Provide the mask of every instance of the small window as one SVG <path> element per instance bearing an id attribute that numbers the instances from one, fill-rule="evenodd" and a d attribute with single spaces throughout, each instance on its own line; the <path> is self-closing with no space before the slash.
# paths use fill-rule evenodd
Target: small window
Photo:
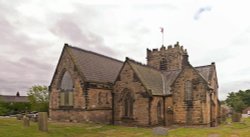
<path id="1" fill-rule="evenodd" d="M 106 101 L 106 104 L 109 104 L 109 99 L 108 94 L 107 92 L 105 97 Z"/>
<path id="2" fill-rule="evenodd" d="M 102 93 L 100 92 L 99 91 L 98 95 L 97 99 L 98 97 L 98 103 L 99 105 L 102 104 Z"/>

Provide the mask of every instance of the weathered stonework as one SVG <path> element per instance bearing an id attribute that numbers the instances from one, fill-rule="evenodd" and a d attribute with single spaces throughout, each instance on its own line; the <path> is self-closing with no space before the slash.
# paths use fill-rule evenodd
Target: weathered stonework
<path id="1" fill-rule="evenodd" d="M 111 90 L 103 89 L 97 87 L 93 88 L 88 84 L 84 83 L 84 81 L 77 70 L 76 66 L 73 63 L 73 61 L 70 55 L 70 52 L 65 49 L 62 55 L 57 67 L 54 77 L 50 87 L 50 117 L 55 120 L 68 121 L 89 121 L 105 123 L 111 123 Z M 74 83 L 73 98 L 73 108 L 61 108 L 60 103 L 60 97 L 59 95 L 61 91 L 60 86 L 60 82 L 63 75 L 65 71 L 70 72 Z M 101 100 L 103 103 L 97 102 L 98 98 L 98 93 L 102 93 Z M 109 88 L 109 84 L 101 84 L 104 85 Z M 95 85 L 100 85 L 99 83 Z"/>
<path id="2" fill-rule="evenodd" d="M 183 56 L 186 52 L 183 48 L 183 46 L 180 46 L 179 43 L 175 44 L 173 48 L 170 44 L 167 49 L 163 46 L 158 50 L 159 49 L 153 49 L 152 51 L 148 49 L 147 52 L 147 64 L 152 67 L 157 69 L 160 70 L 160 63 L 163 59 L 165 60 L 165 64 L 164 65 L 166 69 L 164 69 L 168 71 L 170 70 L 174 70 L 181 69 L 182 65 L 182 62 Z"/>
<path id="3" fill-rule="evenodd" d="M 166 49 L 163 45 L 160 49 L 147 50 L 147 56 L 148 64 L 144 65 L 127 58 L 119 70 L 116 75 L 103 73 L 102 69 L 108 72 L 113 66 L 104 69 L 104 66 L 114 62 L 117 66 L 117 61 L 96 53 L 86 51 L 82 51 L 73 47 L 65 46 L 59 61 L 52 81 L 50 87 L 50 117 L 54 120 L 78 122 L 86 121 L 89 122 L 108 123 L 132 126 L 160 126 L 183 125 L 190 126 L 194 125 L 211 126 L 216 126 L 220 121 L 220 104 L 218 100 L 218 85 L 215 64 L 198 67 L 194 67 L 189 63 L 187 51 L 177 43 L 174 47 L 170 46 Z M 73 89 L 70 90 L 70 95 L 64 96 L 59 95 L 64 91 L 61 85 L 65 72 L 68 72 L 73 82 Z M 97 63 L 101 63 L 101 67 L 97 68 L 90 62 L 86 62 L 92 67 L 88 68 L 82 64 L 89 60 L 93 61 L 93 57 L 97 59 Z M 107 80 L 103 80 L 103 77 L 115 80 L 112 82 Z M 62 102 L 73 101 L 72 103 L 62 105 Z M 86 59 L 81 62 L 78 61 L 84 58 Z M 106 63 L 100 59 L 105 58 Z M 118 61 L 118 66 L 123 63 Z M 79 54 L 85 54 L 81 57 Z M 94 78 L 91 80 L 88 78 Z"/>
<path id="4" fill-rule="evenodd" d="M 126 63 L 123 68 L 119 76 L 120 80 L 115 82 L 114 88 L 115 98 L 114 96 L 115 104 L 115 109 L 114 107 L 115 115 L 115 121 L 117 124 L 134 125 L 148 125 L 149 121 L 148 120 L 148 98 L 143 94 L 147 93 L 145 89 L 142 84 L 137 79 L 133 79 L 135 78 L 135 74 L 131 67 L 128 63 Z M 129 90 L 132 94 L 133 102 L 133 116 L 129 117 L 124 116 L 124 92 Z"/>

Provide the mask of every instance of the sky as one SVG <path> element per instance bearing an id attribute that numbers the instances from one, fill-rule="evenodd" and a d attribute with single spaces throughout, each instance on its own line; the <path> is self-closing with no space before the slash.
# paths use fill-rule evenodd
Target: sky
<path id="1" fill-rule="evenodd" d="M 160 27 L 164 27 L 164 46 L 174 45 L 177 41 L 186 48 L 189 54 L 190 63 L 194 66 L 208 65 L 215 61 L 219 84 L 219 99 L 224 100 L 229 92 L 241 90 L 250 89 L 250 65 L 249 61 L 250 41 L 250 19 L 248 13 L 250 13 L 249 2 L 245 0 L 155 0 L 90 0 L 0 0 L 0 93 L 4 95 L 15 95 L 18 90 L 22 95 L 26 95 L 26 91 L 33 85 L 49 85 L 64 44 L 65 43 L 88 50 L 103 54 L 124 61 L 126 56 L 141 62 L 146 63 L 146 49 L 160 48 L 162 44 L 162 35 L 160 31 Z"/>

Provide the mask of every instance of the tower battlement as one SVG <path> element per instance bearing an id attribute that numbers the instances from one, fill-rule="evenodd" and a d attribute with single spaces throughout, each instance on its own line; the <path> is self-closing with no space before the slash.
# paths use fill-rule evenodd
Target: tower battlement
<path id="1" fill-rule="evenodd" d="M 187 55 L 188 54 L 186 49 L 184 49 L 182 45 L 181 47 L 178 41 L 177 43 L 173 45 L 170 45 L 166 48 L 163 44 L 160 49 L 156 48 L 151 50 L 149 49 L 147 49 L 147 65 L 148 65 L 154 68 L 161 70 L 174 70 L 181 69 L 182 65 L 182 63 L 183 55 Z"/>
<path id="2" fill-rule="evenodd" d="M 168 44 L 167 49 L 163 44 L 162 47 L 158 49 L 159 48 L 155 48 L 151 50 L 149 49 L 147 49 L 147 53 L 156 52 L 163 51 L 172 50 L 179 51 L 185 53 L 188 51 L 182 47 L 184 46 L 180 46 L 178 41 L 177 43 L 173 45 L 169 45 Z"/>

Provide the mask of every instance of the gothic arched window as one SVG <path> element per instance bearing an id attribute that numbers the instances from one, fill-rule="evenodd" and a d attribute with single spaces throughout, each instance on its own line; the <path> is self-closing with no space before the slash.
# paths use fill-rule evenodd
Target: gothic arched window
<path id="1" fill-rule="evenodd" d="M 157 105 L 157 115 L 158 123 L 161 123 L 163 119 L 162 116 L 162 111 L 163 113 L 162 109 L 163 107 L 161 101 L 159 101 Z"/>
<path id="2" fill-rule="evenodd" d="M 186 81 L 185 84 L 185 100 L 187 101 L 191 101 L 192 99 L 192 85 L 191 81 Z"/>
<path id="3" fill-rule="evenodd" d="M 69 72 L 67 71 L 66 71 L 63 76 L 61 80 L 60 87 L 60 106 L 73 106 L 73 91 L 74 87 L 72 78 Z"/>
<path id="4" fill-rule="evenodd" d="M 63 76 L 61 82 L 60 88 L 63 90 L 73 90 L 73 81 L 69 72 L 67 71 L 66 71 Z"/>
<path id="5" fill-rule="evenodd" d="M 160 62 L 160 70 L 166 70 L 167 68 L 167 62 L 165 58 L 162 58 Z"/>
<path id="6" fill-rule="evenodd" d="M 124 99 L 124 116 L 127 117 L 132 117 L 133 115 L 133 98 L 131 92 L 127 92 Z"/>

